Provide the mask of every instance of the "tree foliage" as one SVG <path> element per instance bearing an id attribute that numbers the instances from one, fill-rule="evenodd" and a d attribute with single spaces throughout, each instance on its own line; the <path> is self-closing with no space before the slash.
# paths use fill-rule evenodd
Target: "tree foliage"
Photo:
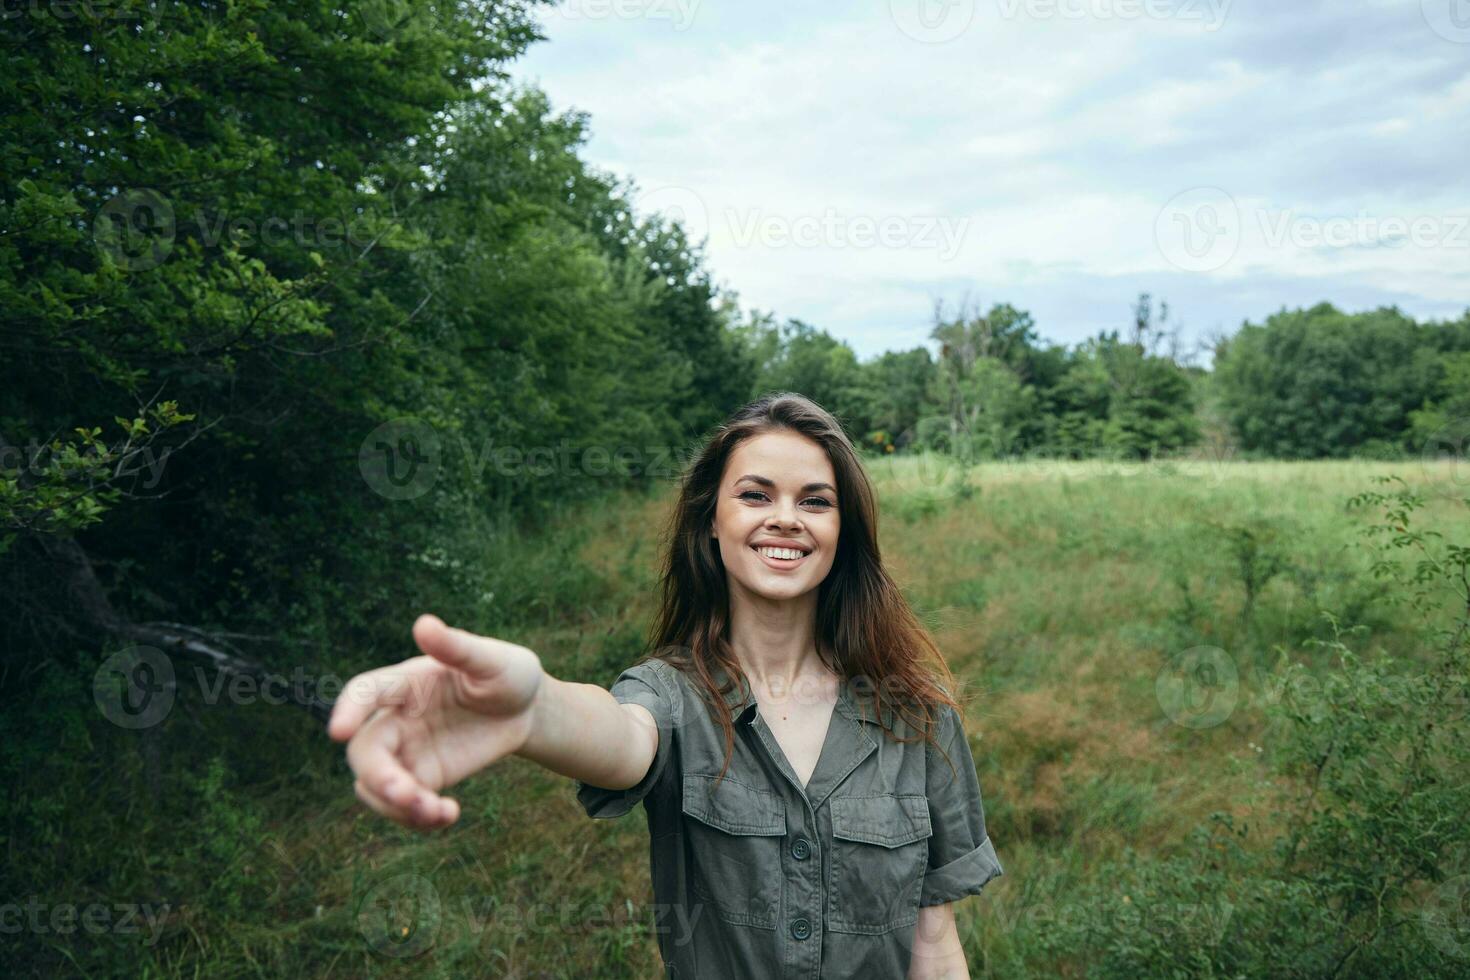
<path id="1" fill-rule="evenodd" d="M 1224 409 L 1243 451 L 1270 457 L 1343 457 L 1355 454 L 1396 454 L 1419 451 L 1430 418 L 1422 417 L 1416 430 L 1413 413 L 1449 403 L 1455 394 L 1443 386 L 1453 377 L 1453 354 L 1470 350 L 1470 313 L 1457 322 L 1420 324 L 1392 307 L 1349 315 L 1324 302 L 1308 310 L 1280 311 L 1259 325 L 1247 323 L 1217 351 L 1215 376 Z"/>
<path id="2" fill-rule="evenodd" d="M 241 3 L 128 3 L 21 10 L 0 24 L 7 61 L 0 139 L 0 343 L 0 512 L 7 650 L 114 643 L 117 630 L 149 619 L 274 632 L 288 609 L 359 623 L 411 602 L 405 560 L 452 541 L 475 548 L 465 528 L 550 516 L 566 497 L 595 495 L 614 481 L 646 482 L 667 459 L 735 405 L 753 370 L 731 337 L 702 258 L 677 228 L 631 213 L 632 188 L 588 168 L 578 156 L 588 121 L 578 113 L 555 114 L 542 93 L 510 84 L 505 66 L 537 38 L 529 1 L 321 5 L 251 0 Z M 435 447 L 436 480 L 411 502 L 386 498 L 361 472 L 378 426 L 399 420 Z"/>

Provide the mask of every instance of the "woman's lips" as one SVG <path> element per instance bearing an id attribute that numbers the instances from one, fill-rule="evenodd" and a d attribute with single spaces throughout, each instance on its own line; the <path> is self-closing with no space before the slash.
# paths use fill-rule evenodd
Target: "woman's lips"
<path id="1" fill-rule="evenodd" d="M 759 549 L 753 547 L 752 550 L 770 567 L 781 570 L 788 570 L 796 567 L 808 557 L 810 553 L 805 554 L 798 558 L 794 559 L 783 559 L 771 557 L 759 551 Z"/>

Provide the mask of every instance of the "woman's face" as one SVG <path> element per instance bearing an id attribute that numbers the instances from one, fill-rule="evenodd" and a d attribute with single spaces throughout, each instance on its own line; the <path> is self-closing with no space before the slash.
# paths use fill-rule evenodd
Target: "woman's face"
<path id="1" fill-rule="evenodd" d="M 817 442 L 795 432 L 770 432 L 751 437 L 740 443 L 727 459 L 718 494 L 713 531 L 731 585 L 773 600 L 796 598 L 816 588 L 825 578 L 833 565 L 839 536 L 840 521 L 835 474 L 825 451 Z M 788 557 L 792 550 L 802 553 L 799 557 Z"/>

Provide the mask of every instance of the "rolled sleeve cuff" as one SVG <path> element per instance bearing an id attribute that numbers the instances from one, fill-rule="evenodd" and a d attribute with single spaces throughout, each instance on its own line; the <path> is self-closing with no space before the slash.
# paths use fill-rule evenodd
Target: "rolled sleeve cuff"
<path id="1" fill-rule="evenodd" d="M 924 879 L 919 903 L 921 907 L 943 904 L 980 892 L 989 881 L 1005 874 L 988 835 L 978 847 L 957 859 L 939 868 L 931 870 Z"/>
<path id="2" fill-rule="evenodd" d="M 672 732 L 661 728 L 658 752 L 645 777 L 634 786 L 619 790 L 598 787 L 578 780 L 576 798 L 589 817 L 607 819 L 624 816 L 644 799 L 659 780 L 669 750 Z M 659 720 L 667 709 L 667 702 L 652 692 L 638 691 L 625 694 L 619 692 L 614 698 L 620 703 L 635 703 L 643 705 Z"/>

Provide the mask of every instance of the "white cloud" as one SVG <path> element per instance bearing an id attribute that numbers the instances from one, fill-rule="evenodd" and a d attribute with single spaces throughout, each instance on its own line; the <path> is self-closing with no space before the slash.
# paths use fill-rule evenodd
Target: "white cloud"
<path id="1" fill-rule="evenodd" d="M 1347 17 L 1338 5 L 1237 0 L 1217 7 L 1216 27 L 1183 17 L 1032 16 L 1028 5 L 978 0 L 967 28 L 949 43 L 921 44 L 901 30 L 884 0 L 842 7 L 768 3 L 685 6 L 688 17 L 556 18 L 516 74 L 538 80 L 558 105 L 589 110 L 594 134 L 586 154 L 595 165 L 634 177 L 653 199 L 694 198 L 707 217 L 713 274 L 740 294 L 743 304 L 806 320 L 854 343 L 862 354 L 922 342 L 934 299 L 1031 302 L 1043 333 L 1068 342 L 1121 323 L 1136 292 L 1153 291 L 1199 328 L 1261 318 L 1283 305 L 1396 303 L 1416 315 L 1455 316 L 1470 304 L 1470 252 L 1455 245 L 1464 139 L 1470 120 L 1469 46 L 1449 43 L 1429 29 L 1417 0 L 1360 5 Z M 1177 194 L 1217 186 L 1237 210 L 1234 249 L 1223 264 L 1193 258 L 1159 236 Z M 868 227 L 893 233 L 863 245 Z"/>

